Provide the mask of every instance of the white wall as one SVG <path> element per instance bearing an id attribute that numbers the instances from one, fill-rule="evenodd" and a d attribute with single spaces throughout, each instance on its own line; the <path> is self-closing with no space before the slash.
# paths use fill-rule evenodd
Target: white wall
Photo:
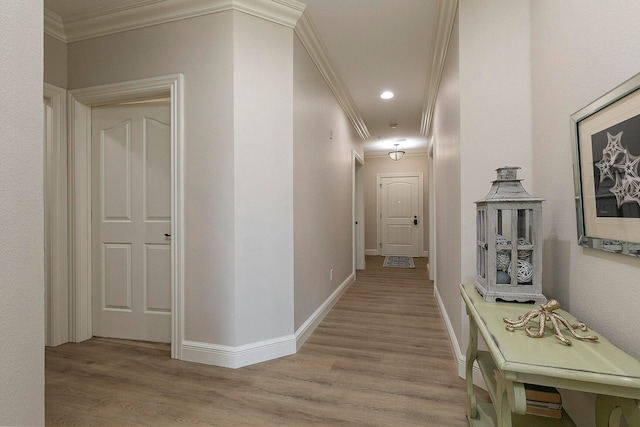
<path id="1" fill-rule="evenodd" d="M 537 0 L 531 2 L 532 30 L 532 90 L 535 185 L 538 195 L 547 200 L 543 204 L 544 230 L 544 295 L 556 298 L 577 317 L 636 358 L 640 360 L 640 339 L 635 327 L 640 321 L 638 306 L 640 302 L 640 259 L 582 248 L 577 243 L 569 116 L 640 71 L 640 58 L 638 54 L 640 3 L 630 0 L 615 2 L 572 0 Z M 563 399 L 571 398 L 571 414 L 578 426 L 593 427 L 593 396 L 569 396 L 563 393 Z"/>
<path id="2" fill-rule="evenodd" d="M 640 293 L 638 283 L 639 259 L 581 248 L 577 244 L 569 115 L 640 71 L 636 42 L 640 35 L 636 17 L 640 16 L 640 4 L 628 0 L 614 4 L 582 0 L 514 2 L 502 0 L 460 0 L 458 26 L 454 29 L 434 116 L 435 168 L 437 195 L 437 271 L 436 284 L 460 348 L 466 348 L 467 322 L 455 290 L 457 267 L 449 258 L 461 255 L 460 280 L 472 282 L 475 269 L 473 256 L 474 200 L 486 195 L 496 167 L 513 164 L 524 168 L 519 174 L 530 193 L 543 198 L 544 266 L 543 290 L 546 296 L 556 298 L 576 316 L 636 358 L 640 358 L 640 341 L 634 329 L 622 327 L 640 321 L 637 309 Z M 594 425 L 594 395 L 563 392 L 563 401 L 577 425 L 589 427 Z M 460 242 L 448 238 L 459 225 Z M 453 217 L 457 202 L 460 219 L 441 216 L 447 211 Z M 459 102 L 460 118 L 455 117 Z"/>
<path id="3" fill-rule="evenodd" d="M 295 325 L 296 331 L 314 312 L 352 273 L 352 149 L 363 158 L 363 142 L 357 135 L 337 101 L 297 36 L 294 41 L 294 148 L 293 152 L 294 190 L 295 284 Z M 329 272 L 334 269 L 333 281 L 331 282 Z"/>
<path id="4" fill-rule="evenodd" d="M 378 247 L 377 206 L 377 174 L 382 173 L 397 173 L 420 172 L 423 174 L 423 218 L 420 219 L 424 227 L 423 238 L 423 252 L 428 251 L 429 245 L 429 233 L 428 226 L 429 220 L 428 216 L 429 212 L 428 207 L 429 185 L 428 158 L 426 153 L 424 154 L 407 154 L 399 161 L 393 161 L 387 156 L 366 156 L 365 162 L 365 250 L 370 251 L 376 251 L 380 248 Z"/>
<path id="5" fill-rule="evenodd" d="M 457 285 L 461 280 L 461 264 L 460 260 L 461 242 L 461 180 L 460 124 L 459 43 L 459 21 L 456 16 L 453 27 L 443 71 L 434 113 L 432 137 L 433 151 L 433 163 L 435 210 L 435 249 L 436 263 L 435 286 L 445 312 L 444 313 L 454 335 L 453 347 L 458 351 L 457 357 L 461 357 L 460 350 L 460 340 L 464 338 L 462 332 L 461 300 Z"/>
<path id="6" fill-rule="evenodd" d="M 529 53 L 529 3 L 506 0 L 460 0 L 458 15 L 453 31 L 435 111 L 433 132 L 436 194 L 436 251 L 437 255 L 436 288 L 441 298 L 452 329 L 462 350 L 466 347 L 466 314 L 463 310 L 457 286 L 460 282 L 474 283 L 476 270 L 475 235 L 475 201 L 485 196 L 489 190 L 491 181 L 496 179 L 496 168 L 504 166 L 520 166 L 519 176 L 528 192 L 535 194 L 532 182 L 531 76 Z"/>
<path id="7" fill-rule="evenodd" d="M 0 250 L 0 361 L 0 425 L 44 425 L 44 292 L 43 165 L 43 20 L 42 1 L 31 1 L 5 2 L 0 7 L 0 74 L 5 79 L 0 89 L 0 97 L 3 101 L 0 107 L 0 142 L 2 154 L 0 158 L 0 229 L 3 233 Z"/>
<path id="8" fill-rule="evenodd" d="M 461 0 L 459 4 L 460 106 L 460 131 L 461 236 L 462 279 L 466 284 L 476 280 L 476 252 L 475 201 L 481 199 L 488 193 L 491 181 L 496 179 L 496 168 L 504 166 L 521 166 L 517 176 L 522 179 L 524 188 L 531 194 L 536 195 L 531 178 L 533 176 L 531 106 L 531 79 L 529 41 L 530 28 L 529 5 L 528 1 L 496 0 Z"/>

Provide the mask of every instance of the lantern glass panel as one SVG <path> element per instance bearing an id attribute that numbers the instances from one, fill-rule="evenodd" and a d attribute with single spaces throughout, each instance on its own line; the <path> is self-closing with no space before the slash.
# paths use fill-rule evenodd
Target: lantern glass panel
<path id="1" fill-rule="evenodd" d="M 486 210 L 482 209 L 477 211 L 477 264 L 477 273 L 478 277 L 486 280 L 487 249 L 486 240 Z"/>
<path id="2" fill-rule="evenodd" d="M 511 240 L 512 229 L 511 231 L 512 215 L 512 209 L 497 209 L 497 234 L 503 238 L 510 243 L 512 239 Z M 499 236 L 497 244 L 500 244 L 501 240 Z"/>
<path id="3" fill-rule="evenodd" d="M 496 267 L 496 285 L 515 285 L 516 283 L 511 277 L 510 271 L 514 268 L 511 264 L 513 263 L 512 248 L 512 236 L 515 232 L 513 225 L 515 224 L 512 220 L 516 218 L 517 213 L 510 209 L 496 209 L 496 235 L 495 239 Z"/>
<path id="4" fill-rule="evenodd" d="M 533 249 L 534 243 L 534 218 L 532 209 L 519 209 L 517 227 L 518 233 L 517 246 L 518 268 L 518 285 L 532 285 L 534 258 L 533 260 L 534 253 Z"/>

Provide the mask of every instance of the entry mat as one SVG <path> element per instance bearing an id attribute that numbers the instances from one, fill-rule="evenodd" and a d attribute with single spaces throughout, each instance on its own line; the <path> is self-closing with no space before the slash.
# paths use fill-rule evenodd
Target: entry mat
<path id="1" fill-rule="evenodd" d="M 414 262 L 412 257 L 406 256 L 386 256 L 382 267 L 405 268 L 415 268 Z"/>

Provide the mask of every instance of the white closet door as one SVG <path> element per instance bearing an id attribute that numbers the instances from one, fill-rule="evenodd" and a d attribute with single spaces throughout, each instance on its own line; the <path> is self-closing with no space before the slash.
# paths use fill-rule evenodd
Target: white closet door
<path id="1" fill-rule="evenodd" d="M 171 342 L 171 184 L 170 113 L 168 101 L 127 105 L 97 107 L 92 109 L 92 210 L 93 258 L 92 262 L 93 286 L 93 335 L 98 336 L 159 342 Z"/>

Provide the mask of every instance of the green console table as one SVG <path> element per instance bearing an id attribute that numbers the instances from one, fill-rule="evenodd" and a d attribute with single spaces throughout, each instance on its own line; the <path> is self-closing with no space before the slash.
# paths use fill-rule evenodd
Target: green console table
<path id="1" fill-rule="evenodd" d="M 529 338 L 522 329 L 510 332 L 505 329 L 504 317 L 514 319 L 537 307 L 531 304 L 500 302 L 485 302 L 472 285 L 459 285 L 469 318 L 470 337 L 466 358 L 467 416 L 471 426 L 497 426 L 501 427 L 520 426 L 575 426 L 566 412 L 561 420 L 526 414 L 525 383 L 542 385 L 597 394 L 596 407 L 596 425 L 614 427 L 621 425 L 623 418 L 629 427 L 640 427 L 640 362 L 616 347 L 594 330 L 582 334 L 598 335 L 599 339 L 595 342 L 578 340 L 566 334 L 573 344 L 566 346 L 557 341 L 550 329 L 542 338 Z M 478 364 L 493 404 L 475 401 L 472 378 L 474 361 Z M 478 351 L 478 331 L 487 345 L 488 351 Z M 557 311 L 571 321 L 576 319 L 564 310 Z"/>

